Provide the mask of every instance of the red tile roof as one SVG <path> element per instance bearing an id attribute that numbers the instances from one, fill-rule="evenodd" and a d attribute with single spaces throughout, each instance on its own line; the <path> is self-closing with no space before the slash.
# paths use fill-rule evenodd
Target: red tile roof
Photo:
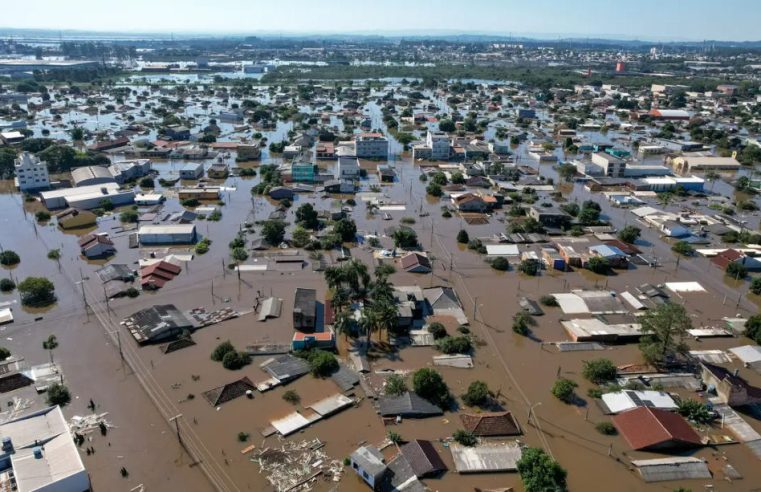
<path id="1" fill-rule="evenodd" d="M 662 410 L 646 407 L 638 407 L 638 408 L 616 415 L 612 417 L 613 423 L 631 447 L 636 450 L 666 447 L 693 447 L 702 445 L 700 438 L 687 421 L 678 414 Z"/>

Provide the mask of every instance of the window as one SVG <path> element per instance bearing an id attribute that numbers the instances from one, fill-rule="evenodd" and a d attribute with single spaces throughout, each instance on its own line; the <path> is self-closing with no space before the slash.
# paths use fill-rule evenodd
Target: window
<path id="1" fill-rule="evenodd" d="M 370 478 L 368 474 L 366 474 L 368 473 L 364 471 L 363 470 L 362 475 L 365 480 L 369 480 Z"/>
<path id="2" fill-rule="evenodd" d="M 352 465 L 354 469 L 358 469 L 358 465 L 354 462 L 352 462 Z"/>

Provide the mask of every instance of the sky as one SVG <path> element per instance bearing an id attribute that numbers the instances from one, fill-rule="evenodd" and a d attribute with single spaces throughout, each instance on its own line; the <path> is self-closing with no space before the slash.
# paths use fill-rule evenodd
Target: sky
<path id="1" fill-rule="evenodd" d="M 39 28 L 61 30 L 88 30 L 125 32 L 238 34 L 243 33 L 329 33 L 396 34 L 480 33 L 551 38 L 574 36 L 653 40 L 761 40 L 761 0 L 447 0 L 127 0 L 120 2 L 109 0 L 27 0 L 16 4 L 12 15 L 0 20 L 0 28 Z"/>

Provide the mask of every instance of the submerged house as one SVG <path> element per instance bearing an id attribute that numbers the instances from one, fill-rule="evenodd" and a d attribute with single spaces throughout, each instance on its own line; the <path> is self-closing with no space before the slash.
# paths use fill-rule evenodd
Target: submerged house
<path id="1" fill-rule="evenodd" d="M 316 290 L 312 289 L 296 288 L 295 295 L 293 313 L 293 321 L 294 329 L 301 331 L 314 332 L 316 325 L 316 311 L 317 307 L 316 294 Z"/>

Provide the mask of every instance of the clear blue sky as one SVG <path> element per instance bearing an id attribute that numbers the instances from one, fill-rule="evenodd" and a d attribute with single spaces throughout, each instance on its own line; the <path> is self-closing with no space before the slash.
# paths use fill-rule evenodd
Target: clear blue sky
<path id="1" fill-rule="evenodd" d="M 761 0 L 447 0 L 122 0 L 24 0 L 5 7 L 5 19 L 0 18 L 0 27 L 101 30 L 141 32 L 274 33 L 368 33 L 453 31 L 463 33 L 531 34 L 552 37 L 571 35 L 662 40 L 761 40 Z"/>

